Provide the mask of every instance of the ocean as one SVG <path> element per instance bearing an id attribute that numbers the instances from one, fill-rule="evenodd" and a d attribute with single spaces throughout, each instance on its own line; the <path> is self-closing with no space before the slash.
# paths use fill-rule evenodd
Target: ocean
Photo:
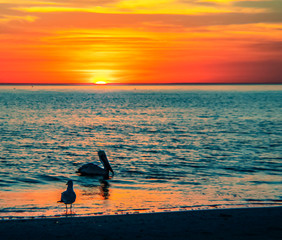
<path id="1" fill-rule="evenodd" d="M 68 179 L 73 179 L 77 199 L 73 206 L 73 215 L 79 216 L 202 209 L 265 206 L 282 205 L 282 109 L 282 85 L 180 85 L 176 86 L 0 86 L 0 219 L 60 216 L 66 215 L 64 204 L 57 203 Z M 76 173 L 77 169 L 85 163 L 93 162 L 100 165 L 97 150 L 105 150 L 115 174 L 109 178 L 80 176 Z"/>

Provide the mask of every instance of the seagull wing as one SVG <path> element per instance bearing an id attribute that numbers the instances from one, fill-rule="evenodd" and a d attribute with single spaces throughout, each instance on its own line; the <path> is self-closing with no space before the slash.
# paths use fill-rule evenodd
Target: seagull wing
<path id="1" fill-rule="evenodd" d="M 66 202 L 64 200 L 64 196 L 66 192 L 67 191 L 61 193 L 61 200 L 57 202 L 64 202 L 62 203 Z"/>
<path id="2" fill-rule="evenodd" d="M 66 191 L 62 193 L 61 198 L 61 202 L 64 202 L 66 204 L 73 204 L 71 203 L 75 202 L 76 198 L 76 195 L 74 191 Z"/>

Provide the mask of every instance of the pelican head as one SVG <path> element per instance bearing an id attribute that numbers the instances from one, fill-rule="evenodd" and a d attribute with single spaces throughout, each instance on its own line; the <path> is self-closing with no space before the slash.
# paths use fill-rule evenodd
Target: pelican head
<path id="1" fill-rule="evenodd" d="M 104 167 L 104 169 L 113 173 L 114 175 L 114 173 L 107 158 L 105 151 L 101 150 L 99 150 L 98 153 L 99 158 Z"/>
<path id="2" fill-rule="evenodd" d="M 73 182 L 74 181 L 70 180 L 65 184 L 71 187 L 73 186 Z"/>

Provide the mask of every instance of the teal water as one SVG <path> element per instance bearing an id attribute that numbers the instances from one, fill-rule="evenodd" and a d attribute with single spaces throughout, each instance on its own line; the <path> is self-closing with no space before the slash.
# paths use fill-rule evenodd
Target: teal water
<path id="1" fill-rule="evenodd" d="M 31 193 L 46 190 L 50 192 L 62 191 L 68 179 L 73 179 L 80 197 L 75 208 L 76 214 L 108 213 L 143 210 L 150 211 L 200 207 L 246 206 L 260 204 L 265 205 L 282 204 L 281 184 L 282 156 L 282 85 L 261 86 L 104 86 L 95 87 L 63 86 L 58 87 L 46 86 L 4 86 L 0 87 L 0 216 L 46 216 L 60 214 L 65 208 L 51 201 L 46 202 Z M 97 153 L 99 149 L 105 150 L 115 172 L 114 177 L 108 180 L 78 176 L 75 172 L 84 163 L 98 161 Z"/>

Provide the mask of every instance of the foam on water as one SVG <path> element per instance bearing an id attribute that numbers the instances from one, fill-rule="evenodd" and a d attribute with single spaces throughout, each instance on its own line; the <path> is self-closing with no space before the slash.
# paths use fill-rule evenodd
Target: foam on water
<path id="1" fill-rule="evenodd" d="M 125 87 L 18 87 L 0 87 L 0 163 L 0 216 L 47 216 L 61 214 L 64 208 L 56 203 L 67 179 L 73 179 L 79 197 L 75 205 L 76 214 L 107 213 L 131 211 L 156 211 L 164 209 L 177 209 L 218 206 L 227 206 L 257 204 L 281 204 L 282 112 L 282 87 L 274 86 L 207 86 L 147 87 L 143 86 Z M 75 172 L 83 163 L 98 161 L 97 153 L 99 149 L 105 150 L 116 174 L 111 180 L 78 176 Z"/>

